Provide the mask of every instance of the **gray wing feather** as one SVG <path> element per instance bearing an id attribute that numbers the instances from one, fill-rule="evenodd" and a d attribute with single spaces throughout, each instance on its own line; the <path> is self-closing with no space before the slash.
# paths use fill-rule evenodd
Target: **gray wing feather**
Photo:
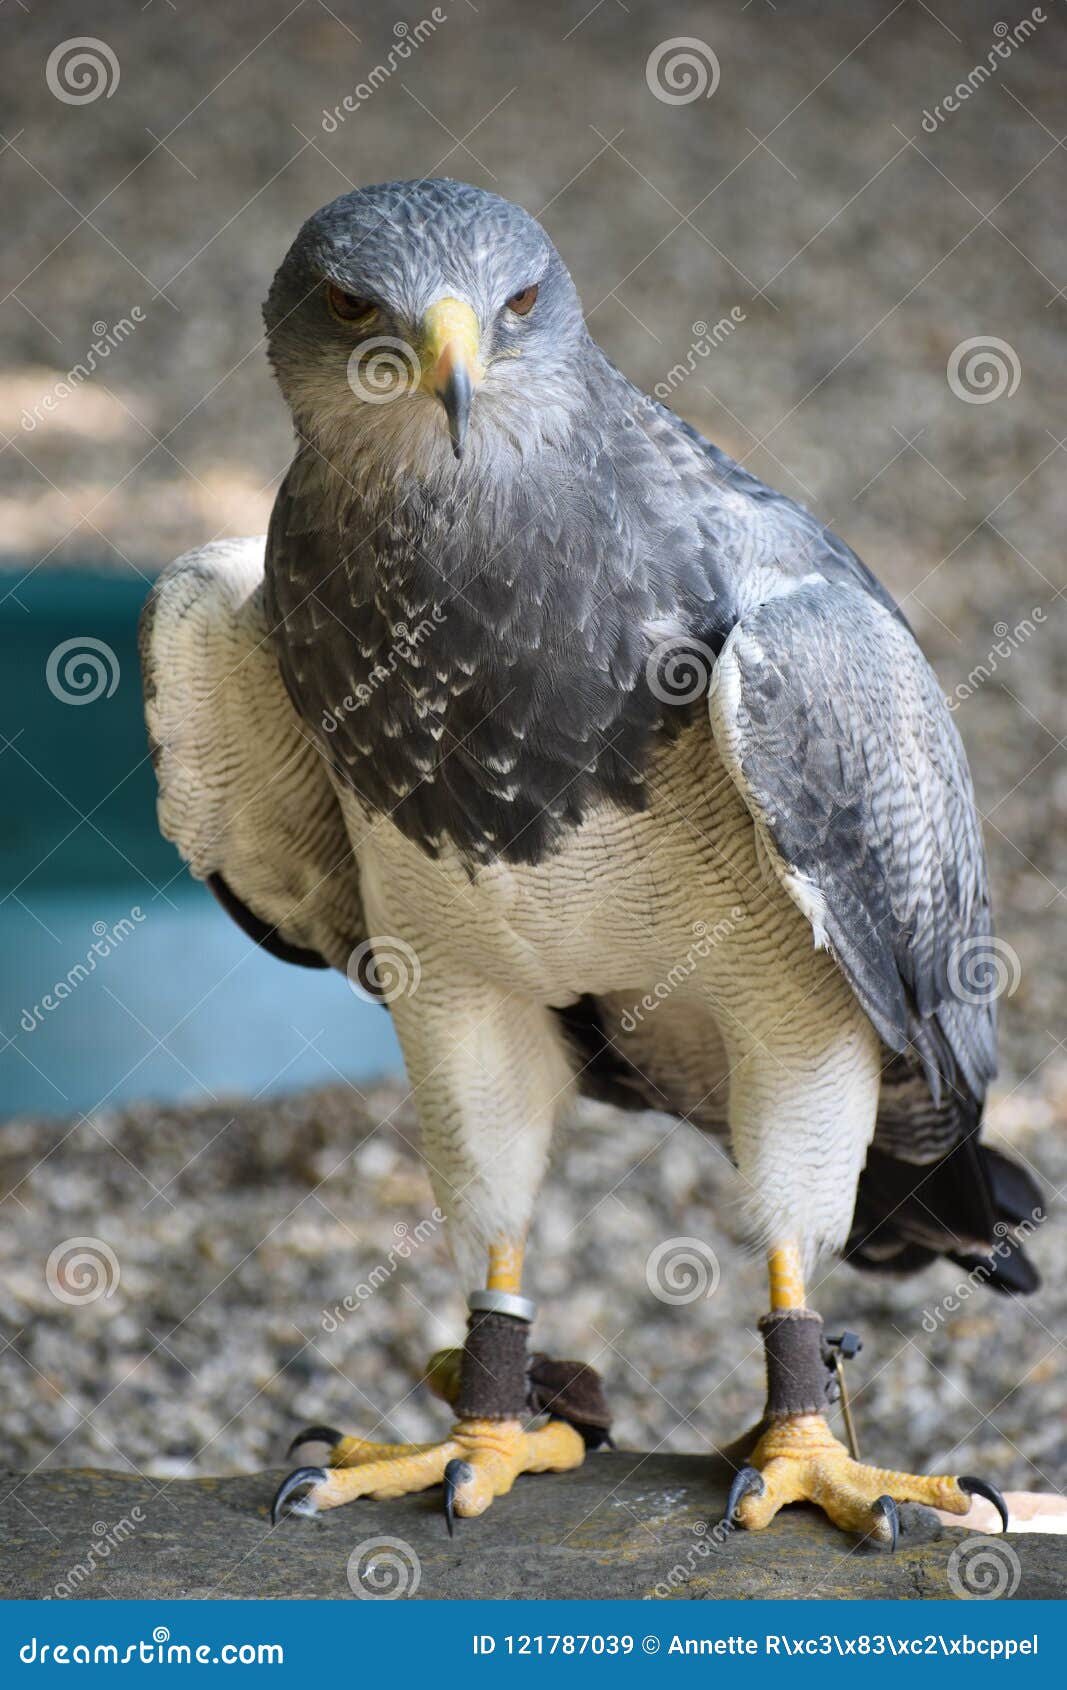
<path id="1" fill-rule="evenodd" d="M 995 1070 L 995 1004 L 991 994 L 965 990 L 969 957 L 990 942 L 991 920 L 982 842 L 964 750 L 935 679 L 906 625 L 863 589 L 815 578 L 743 615 L 719 656 L 711 701 L 712 725 L 727 765 L 768 846 L 778 875 L 824 939 L 886 1045 L 918 1057 L 936 1100 L 945 1084 L 980 1102 Z"/>

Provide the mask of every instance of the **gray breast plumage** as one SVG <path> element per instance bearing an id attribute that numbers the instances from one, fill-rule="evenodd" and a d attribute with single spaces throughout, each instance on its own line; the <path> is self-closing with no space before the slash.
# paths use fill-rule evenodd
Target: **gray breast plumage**
<path id="1" fill-rule="evenodd" d="M 644 803 L 643 775 L 650 741 L 675 722 L 644 681 L 650 627 L 678 615 L 678 571 L 656 567 L 655 518 L 624 494 L 625 460 L 589 446 L 586 462 L 545 465 L 543 478 L 514 483 L 506 513 L 488 499 L 478 520 L 479 487 L 460 484 L 453 498 L 429 508 L 416 490 L 383 515 L 355 498 L 337 514 L 323 491 L 321 463 L 298 457 L 275 506 L 268 548 L 268 586 L 282 672 L 294 702 L 339 774 L 372 811 L 388 813 L 403 832 L 432 851 L 447 837 L 472 857 L 537 862 L 599 795 L 629 807 Z"/>
<path id="2" fill-rule="evenodd" d="M 275 504 L 267 548 L 267 593 L 281 671 L 295 705 L 337 773 L 372 811 L 389 814 L 403 833 L 433 852 L 446 837 L 472 858 L 538 862 L 600 798 L 628 807 L 643 806 L 649 746 L 682 725 L 688 713 L 649 687 L 647 664 L 653 649 L 694 644 L 712 660 L 739 614 L 746 579 L 758 594 L 760 568 L 802 573 L 816 555 L 825 572 L 865 578 L 861 564 L 804 512 L 762 485 L 633 389 L 595 353 L 587 414 L 566 452 L 546 451 L 501 490 L 489 464 L 466 464 L 443 495 L 412 481 L 385 499 L 338 478 L 311 447 L 298 454 Z"/>

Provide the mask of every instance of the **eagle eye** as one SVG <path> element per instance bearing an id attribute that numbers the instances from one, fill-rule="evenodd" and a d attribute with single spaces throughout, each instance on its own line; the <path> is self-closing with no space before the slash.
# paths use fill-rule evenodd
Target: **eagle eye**
<path id="1" fill-rule="evenodd" d="M 508 309 L 516 315 L 522 317 L 528 315 L 537 299 L 539 291 L 539 284 L 531 284 L 511 296 L 506 303 Z"/>
<path id="2" fill-rule="evenodd" d="M 332 282 L 326 284 L 326 294 L 329 310 L 334 317 L 345 323 L 355 323 L 373 315 L 377 308 L 373 300 L 347 292 Z"/>

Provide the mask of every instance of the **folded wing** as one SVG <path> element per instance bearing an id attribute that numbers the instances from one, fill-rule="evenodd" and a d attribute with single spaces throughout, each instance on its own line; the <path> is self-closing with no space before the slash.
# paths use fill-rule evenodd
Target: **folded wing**
<path id="1" fill-rule="evenodd" d="M 1003 959 L 993 938 L 984 856 L 965 752 L 932 673 L 904 622 L 862 586 L 815 578 L 743 615 L 723 646 L 712 686 L 711 721 L 719 749 L 755 823 L 772 870 L 812 924 L 815 942 L 828 947 L 887 1048 L 876 1134 L 860 1182 L 846 1256 L 858 1266 L 907 1273 L 944 1253 L 1004 1292 L 1032 1291 L 1039 1280 L 1019 1241 L 1043 1214 L 1041 1194 L 1025 1169 L 978 1141 L 983 1101 L 995 1069 L 997 968 Z"/>
<path id="2" fill-rule="evenodd" d="M 850 585 L 814 578 L 744 614 L 726 641 L 716 670 L 711 707 L 713 729 L 725 762 L 756 824 L 775 872 L 835 957 L 884 1042 L 895 1052 L 910 1051 L 921 1065 L 935 1099 L 947 1088 L 980 1103 L 995 1068 L 995 1002 L 992 993 L 967 989 L 977 951 L 991 946 L 991 918 L 979 824 L 963 748 L 936 681 L 907 627 L 874 597 Z"/>
<path id="3" fill-rule="evenodd" d="M 283 959 L 309 966 L 345 968 L 350 953 L 366 937 L 356 864 L 324 761 L 303 730 L 282 686 L 263 603 L 263 539 L 216 543 L 178 559 L 161 574 L 142 615 L 140 637 L 148 732 L 159 785 L 158 815 L 162 833 L 175 844 L 197 878 L 204 879 L 234 919 L 261 944 Z"/>

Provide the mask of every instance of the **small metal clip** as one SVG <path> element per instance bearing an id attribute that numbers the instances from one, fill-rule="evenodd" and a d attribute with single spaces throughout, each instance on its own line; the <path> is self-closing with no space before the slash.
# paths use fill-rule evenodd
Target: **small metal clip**
<path id="1" fill-rule="evenodd" d="M 860 1460 L 858 1440 L 853 1419 L 845 1376 L 844 1361 L 855 1357 L 862 1348 L 862 1341 L 856 1333 L 845 1329 L 840 1335 L 827 1337 L 827 1343 L 834 1350 L 833 1365 L 839 1392 L 842 1413 L 850 1455 L 855 1462 Z"/>

